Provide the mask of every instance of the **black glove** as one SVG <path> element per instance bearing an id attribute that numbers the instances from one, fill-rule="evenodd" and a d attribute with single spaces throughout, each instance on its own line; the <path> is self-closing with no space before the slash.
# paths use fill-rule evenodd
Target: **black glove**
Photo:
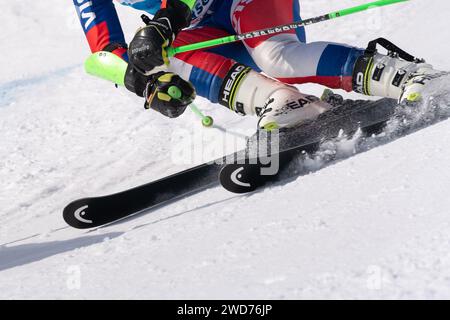
<path id="1" fill-rule="evenodd" d="M 196 96 L 195 89 L 191 83 L 182 79 L 181 77 L 173 73 L 167 72 L 160 72 L 147 76 L 137 72 L 134 68 L 129 65 L 125 78 L 125 85 L 129 90 L 146 99 L 145 106 L 146 109 L 153 109 L 170 118 L 175 118 L 181 115 L 185 110 L 194 100 Z"/>
<path id="2" fill-rule="evenodd" d="M 152 76 L 154 78 L 148 83 L 144 92 L 146 100 L 145 107 L 147 109 L 151 108 L 170 118 L 175 118 L 181 115 L 185 110 L 194 100 L 196 96 L 195 90 L 191 83 L 184 80 L 179 76 L 173 73 L 165 72 L 160 72 Z"/>
<path id="3" fill-rule="evenodd" d="M 184 28 L 189 26 L 192 18 L 191 11 L 187 5 L 178 0 L 168 0 L 166 8 L 160 9 L 151 21 L 147 16 L 142 17 L 147 25 L 138 30 L 130 44 L 128 52 L 130 63 L 140 72 L 144 74 L 149 74 L 155 67 L 170 63 L 169 62 L 166 49 L 170 46 L 179 32 Z"/>

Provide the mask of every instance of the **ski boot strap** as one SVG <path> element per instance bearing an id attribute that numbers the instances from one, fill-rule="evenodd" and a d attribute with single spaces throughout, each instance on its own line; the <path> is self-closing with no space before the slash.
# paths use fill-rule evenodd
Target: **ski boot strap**
<path id="1" fill-rule="evenodd" d="M 377 45 L 379 45 L 388 51 L 388 56 L 393 57 L 399 57 L 404 60 L 409 62 L 420 63 L 425 63 L 425 60 L 420 58 L 415 57 L 400 48 L 388 40 L 384 38 L 379 38 L 369 42 L 368 46 L 365 51 L 365 56 L 374 56 L 377 52 Z"/>

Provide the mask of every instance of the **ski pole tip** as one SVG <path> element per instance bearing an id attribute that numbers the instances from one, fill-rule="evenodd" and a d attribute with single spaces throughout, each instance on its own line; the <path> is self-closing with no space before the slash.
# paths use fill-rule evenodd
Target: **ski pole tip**
<path id="1" fill-rule="evenodd" d="M 212 117 L 210 116 L 207 116 L 203 117 L 202 121 L 202 125 L 205 127 L 212 127 L 214 123 L 214 121 Z"/>

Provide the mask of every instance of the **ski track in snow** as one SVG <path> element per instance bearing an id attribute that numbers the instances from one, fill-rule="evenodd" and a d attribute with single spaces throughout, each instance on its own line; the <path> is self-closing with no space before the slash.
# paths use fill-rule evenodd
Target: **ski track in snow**
<path id="1" fill-rule="evenodd" d="M 47 82 L 52 79 L 67 76 L 69 72 L 80 66 L 71 66 L 62 68 L 46 74 L 30 78 L 20 79 L 5 83 L 0 83 L 0 108 L 5 107 L 16 100 L 15 97 L 21 94 L 23 95 L 27 90 L 33 90 L 33 87 L 43 83 Z"/>
<path id="2" fill-rule="evenodd" d="M 0 39 L 16 50 L 5 51 L 3 73 L 0 79 L 0 222 L 0 298 L 160 298 L 282 298 L 450 298 L 450 199 L 447 194 L 450 187 L 449 161 L 450 121 L 446 121 L 283 184 L 277 184 L 250 195 L 234 195 L 216 187 L 107 227 L 89 231 L 69 229 L 62 219 L 62 208 L 75 198 L 116 192 L 181 170 L 190 164 L 172 164 L 172 145 L 179 142 L 173 133 L 201 133 L 213 142 L 224 137 L 221 130 L 202 131 L 198 119 L 188 112 L 179 119 L 171 120 L 143 110 L 142 101 L 125 91 L 85 75 L 82 70 L 83 59 L 88 53 L 80 27 L 67 23 L 76 17 L 71 3 L 51 0 L 52 14 L 32 0 L 0 5 L 6 28 Z M 377 36 L 387 36 L 412 53 L 426 58 L 438 68 L 450 70 L 447 54 L 450 46 L 442 40 L 450 37 L 447 15 L 450 4 L 440 0 L 413 1 L 393 8 L 341 19 L 308 28 L 308 40 L 331 40 L 363 46 Z M 232 129 L 236 134 L 247 133 L 255 124 L 255 119 L 243 119 L 199 98 L 199 106 L 214 117 L 218 125 Z M 302 16 L 307 17 L 359 3 L 355 1 L 302 0 Z M 132 34 L 140 20 L 130 10 L 119 8 L 127 34 Z M 303 85 L 302 91 L 320 94 L 321 86 Z M 17 22 L 22 26 L 23 36 L 18 42 L 15 33 Z M 32 56 L 29 49 L 34 45 L 39 48 Z M 430 21 L 424 27 L 414 21 Z"/>

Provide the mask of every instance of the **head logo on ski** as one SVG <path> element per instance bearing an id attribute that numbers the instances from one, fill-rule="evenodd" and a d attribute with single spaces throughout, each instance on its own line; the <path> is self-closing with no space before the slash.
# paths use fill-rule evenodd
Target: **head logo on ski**
<path id="1" fill-rule="evenodd" d="M 92 220 L 85 219 L 81 216 L 84 216 L 86 213 L 86 208 L 87 210 L 89 206 L 87 205 L 81 207 L 74 212 L 74 218 L 83 223 L 90 224 L 94 223 L 93 222 Z"/>
<path id="2" fill-rule="evenodd" d="M 240 186 L 244 187 L 251 188 L 251 184 L 247 182 L 243 182 L 238 179 L 242 179 L 243 176 L 242 173 L 244 171 L 244 167 L 241 167 L 237 169 L 231 174 L 231 181 L 237 185 Z"/>

